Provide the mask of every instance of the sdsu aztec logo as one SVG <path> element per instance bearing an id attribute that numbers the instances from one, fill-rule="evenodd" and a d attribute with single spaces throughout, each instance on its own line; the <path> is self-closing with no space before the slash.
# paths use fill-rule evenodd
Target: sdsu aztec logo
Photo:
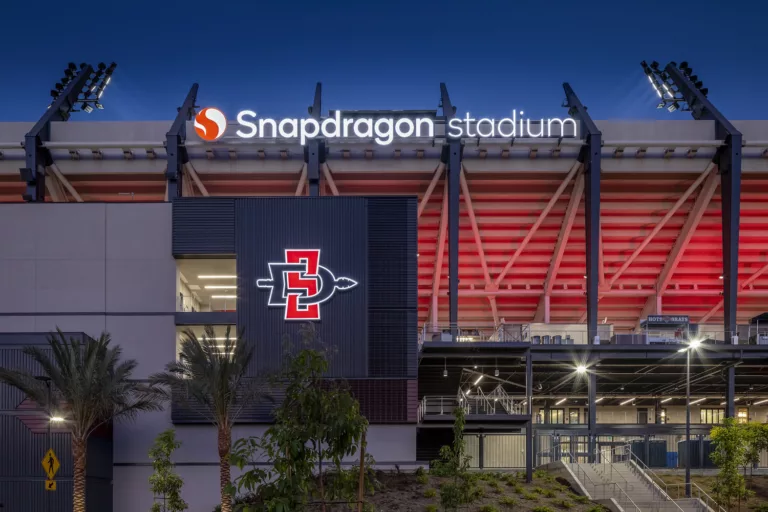
<path id="1" fill-rule="evenodd" d="M 285 249 L 285 262 L 269 263 L 270 279 L 257 279 L 257 287 L 270 290 L 268 306 L 285 308 L 284 320 L 320 320 L 320 304 L 328 301 L 337 291 L 346 291 L 352 289 L 358 284 L 355 280 L 345 277 L 336 278 L 330 270 L 323 266 L 319 265 L 320 249 Z"/>
<path id="2" fill-rule="evenodd" d="M 215 108 L 208 107 L 203 109 L 195 116 L 194 123 L 194 127 L 197 134 L 201 139 L 210 142 L 217 140 L 225 133 L 227 122 L 226 118 L 222 111 Z"/>

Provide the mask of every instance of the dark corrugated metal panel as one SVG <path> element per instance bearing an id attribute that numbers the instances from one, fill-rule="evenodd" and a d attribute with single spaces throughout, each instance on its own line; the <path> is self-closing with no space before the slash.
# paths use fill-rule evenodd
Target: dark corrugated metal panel
<path id="1" fill-rule="evenodd" d="M 235 229 L 234 198 L 180 198 L 173 201 L 172 211 L 173 225 L 173 237 L 172 244 L 174 256 L 197 255 L 232 255 L 235 251 Z"/>
<path id="2" fill-rule="evenodd" d="M 237 198 L 235 207 L 237 228 L 236 235 L 237 273 L 239 280 L 237 316 L 239 329 L 243 329 L 246 342 L 255 345 L 255 359 L 252 370 L 258 373 L 273 372 L 281 367 L 285 339 L 298 340 L 302 322 L 284 320 L 284 307 L 268 307 L 269 290 L 256 288 L 256 280 L 269 277 L 269 263 L 285 261 L 285 249 L 320 249 L 320 264 L 333 272 L 336 278 L 347 277 L 359 282 L 356 287 L 347 291 L 337 291 L 331 299 L 320 305 L 321 320 L 314 323 L 320 340 L 333 348 L 334 356 L 330 362 L 329 377 L 367 377 L 367 304 L 368 300 L 367 253 L 367 226 L 366 199 L 358 197 L 306 197 L 302 198 Z"/>
<path id="3" fill-rule="evenodd" d="M 263 398 L 259 400 L 253 400 L 244 406 L 240 415 L 237 419 L 237 423 L 263 423 L 272 421 L 272 412 L 275 405 L 280 403 L 285 399 L 284 389 L 274 388 L 266 389 L 263 391 L 268 398 Z M 174 392 L 174 398 L 172 402 L 171 415 L 173 424 L 211 424 L 210 416 L 203 407 L 195 403 L 180 400 L 178 396 Z"/>
<path id="4" fill-rule="evenodd" d="M 350 392 L 359 402 L 362 414 L 373 424 L 404 424 L 409 422 L 409 409 L 413 404 L 409 402 L 408 381 L 396 379 L 356 379 L 348 381 Z"/>
<path id="5" fill-rule="evenodd" d="M 22 423 L 20 419 L 10 415 L 0 415 L 0 478 L 15 477 L 41 477 L 45 476 L 41 462 L 49 446 L 47 434 L 34 434 Z M 70 435 L 66 433 L 56 433 L 51 436 L 50 444 L 60 461 L 61 466 L 57 476 L 65 478 L 73 475 Z"/>
<path id="6" fill-rule="evenodd" d="M 369 303 L 369 377 L 416 377 L 417 370 L 417 200 L 413 197 L 368 198 Z"/>
<path id="7" fill-rule="evenodd" d="M 416 446 L 416 458 L 418 461 L 429 462 L 439 459 L 439 453 L 442 446 L 452 445 L 453 439 L 453 433 L 451 428 L 431 428 L 427 429 L 420 429 L 417 431 Z"/>
<path id="8" fill-rule="evenodd" d="M 52 493 L 44 490 L 45 483 L 44 479 L 38 480 L 6 480 L 0 479 L 0 503 L 4 512 L 72 512 L 72 504 L 73 484 L 71 480 L 57 480 L 57 490 Z M 95 510 L 109 512 L 113 509 L 110 504 L 110 508 L 102 509 L 98 508 L 94 509 L 88 508 L 88 510 Z M 89 487 L 86 487 L 86 499 L 88 500 Z"/>

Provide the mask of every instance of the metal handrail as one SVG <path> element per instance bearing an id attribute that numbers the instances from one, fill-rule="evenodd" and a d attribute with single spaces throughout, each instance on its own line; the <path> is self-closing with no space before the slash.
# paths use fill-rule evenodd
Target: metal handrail
<path id="1" fill-rule="evenodd" d="M 726 512 L 726 510 L 713 498 L 708 494 L 699 486 L 691 481 L 691 498 L 685 498 L 690 499 L 699 500 L 703 502 L 705 506 L 717 512 Z M 670 487 L 678 488 L 683 487 L 683 494 L 685 494 L 685 482 L 680 484 L 669 484 Z M 693 497 L 695 493 L 698 497 Z M 678 496 L 680 493 L 678 489 Z"/>
<path id="2" fill-rule="evenodd" d="M 571 462 L 576 465 L 576 478 L 579 479 L 579 472 L 581 472 L 583 476 L 593 488 L 600 487 L 612 486 L 614 490 L 618 490 L 620 496 L 623 495 L 626 499 L 634 508 L 638 512 L 642 512 L 640 508 L 620 486 L 614 482 L 606 482 L 598 484 L 594 482 L 584 470 L 580 467 L 578 462 Z M 572 461 L 576 459 L 566 450 L 562 450 L 562 453 L 567 454 Z M 603 499 L 605 499 L 605 490 L 603 494 Z M 589 496 L 595 500 L 596 496 Z"/>
<path id="3" fill-rule="evenodd" d="M 605 460 L 604 453 L 609 453 L 608 464 L 610 471 L 610 479 L 613 480 L 614 471 L 613 454 L 611 449 L 607 450 L 601 450 L 597 448 L 595 450 L 596 455 L 595 460 L 598 461 L 597 454 L 600 454 L 600 461 Z M 627 480 L 617 469 L 616 474 L 623 480 L 625 485 L 625 489 L 629 490 L 629 483 Z M 596 469 L 598 464 L 605 465 L 606 463 L 602 462 L 598 463 L 596 462 L 591 465 Z"/>
<path id="4" fill-rule="evenodd" d="M 674 503 L 677 508 L 682 512 L 685 512 L 683 510 L 675 500 L 670 497 L 668 490 L 668 485 L 640 459 L 632 452 L 631 445 L 627 444 L 623 447 L 629 458 L 629 465 L 631 469 L 633 463 L 642 474 L 647 477 L 651 483 L 667 501 Z M 664 489 L 655 481 L 653 477 L 664 485 Z M 651 473 L 652 477 L 647 474 Z"/>

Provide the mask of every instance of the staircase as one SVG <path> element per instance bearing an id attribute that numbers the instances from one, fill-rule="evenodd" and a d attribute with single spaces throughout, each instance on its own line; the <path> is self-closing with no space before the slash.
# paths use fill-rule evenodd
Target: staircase
<path id="1" fill-rule="evenodd" d="M 593 500 L 601 500 L 614 499 L 625 512 L 726 512 L 695 484 L 692 485 L 692 498 L 686 498 L 683 485 L 668 486 L 656 475 L 631 453 L 629 446 L 605 450 L 596 457 L 596 463 L 577 462 L 570 454 L 564 454 L 563 461 Z"/>

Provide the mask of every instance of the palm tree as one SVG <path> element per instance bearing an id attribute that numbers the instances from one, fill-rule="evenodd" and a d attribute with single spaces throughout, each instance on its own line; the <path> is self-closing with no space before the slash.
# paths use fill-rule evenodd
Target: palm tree
<path id="1" fill-rule="evenodd" d="M 38 364 L 44 376 L 50 379 L 50 396 L 46 383 L 29 372 L 0 368 L 0 382 L 16 388 L 45 409 L 51 411 L 61 411 L 56 415 L 64 417 L 66 428 L 70 431 L 74 471 L 73 512 L 85 512 L 85 493 L 86 449 L 89 436 L 99 427 L 115 419 L 132 419 L 140 412 L 162 410 L 158 394 L 149 386 L 129 379 L 137 364 L 135 360 L 120 361 L 121 349 L 118 345 L 110 347 L 110 334 L 104 333 L 96 340 L 89 338 L 82 342 L 74 338 L 67 339 L 61 329 L 49 336 L 48 341 L 51 351 L 32 346 L 24 347 L 23 352 Z"/>
<path id="2" fill-rule="evenodd" d="M 230 456 L 232 427 L 245 406 L 262 397 L 258 380 L 245 376 L 253 354 L 253 348 L 240 340 L 231 338 L 229 327 L 223 340 L 216 337 L 212 326 L 206 326 L 203 334 L 199 339 L 193 331 L 188 329 L 183 332 L 179 360 L 166 364 L 166 372 L 150 376 L 150 382 L 171 391 L 174 400 L 191 405 L 217 427 L 218 451 L 220 463 L 221 512 L 232 512 L 232 501 L 229 491 L 230 481 Z"/>

